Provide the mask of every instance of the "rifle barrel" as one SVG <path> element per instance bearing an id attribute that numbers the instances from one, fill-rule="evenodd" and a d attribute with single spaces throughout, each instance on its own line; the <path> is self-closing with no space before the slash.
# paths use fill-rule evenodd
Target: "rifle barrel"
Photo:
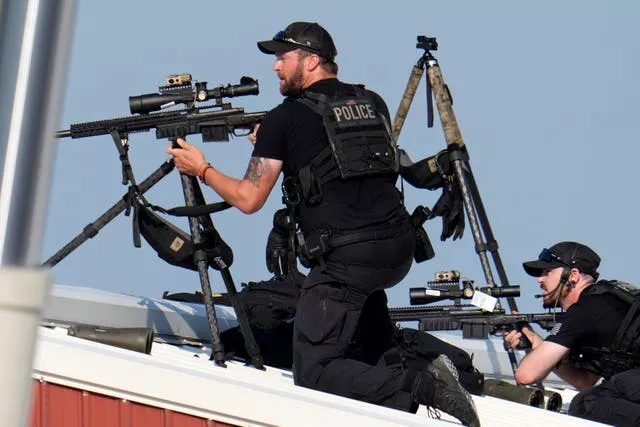
<path id="1" fill-rule="evenodd" d="M 69 129 L 65 130 L 56 131 L 56 133 L 55 137 L 58 138 L 63 138 L 70 137 L 71 135 L 71 130 Z"/>

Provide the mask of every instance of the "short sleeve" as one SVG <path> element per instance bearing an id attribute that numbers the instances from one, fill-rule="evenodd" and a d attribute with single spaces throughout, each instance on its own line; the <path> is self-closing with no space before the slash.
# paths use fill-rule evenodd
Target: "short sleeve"
<path id="1" fill-rule="evenodd" d="M 545 340 L 561 345 L 568 348 L 574 348 L 580 345 L 584 340 L 586 334 L 597 329 L 597 325 L 593 324 L 597 321 L 597 317 L 593 314 L 598 312 L 598 307 L 594 307 L 593 302 L 597 303 L 594 298 L 589 298 L 582 301 L 580 301 L 571 306 L 565 313 L 558 314 L 556 323 Z"/>
<path id="2" fill-rule="evenodd" d="M 252 156 L 255 157 L 268 158 L 278 160 L 285 160 L 286 151 L 287 113 L 281 104 L 268 113 L 263 120 L 258 130 L 257 137 Z"/>

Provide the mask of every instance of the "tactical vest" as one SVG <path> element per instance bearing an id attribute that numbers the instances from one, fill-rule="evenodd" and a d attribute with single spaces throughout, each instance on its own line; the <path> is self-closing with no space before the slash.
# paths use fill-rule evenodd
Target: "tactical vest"
<path id="1" fill-rule="evenodd" d="M 607 293 L 612 294 L 629 305 L 629 308 L 617 330 L 611 345 L 607 347 L 593 347 L 585 346 L 570 355 L 577 368 L 590 371 L 607 379 L 616 374 L 633 368 L 640 367 L 640 289 L 628 283 L 613 280 L 609 281 L 602 280 L 591 286 L 593 287 L 589 291 L 590 296 Z"/>
<path id="2" fill-rule="evenodd" d="M 399 163 L 395 145 L 392 140 L 389 124 L 384 114 L 376 110 L 374 99 L 362 86 L 353 86 L 355 94 L 338 93 L 332 96 L 310 92 L 306 92 L 296 100 L 310 108 L 322 117 L 329 145 L 316 156 L 308 165 L 301 169 L 298 175 L 303 197 L 310 206 L 318 204 L 322 199 L 323 184 L 338 178 L 344 179 L 398 173 Z"/>

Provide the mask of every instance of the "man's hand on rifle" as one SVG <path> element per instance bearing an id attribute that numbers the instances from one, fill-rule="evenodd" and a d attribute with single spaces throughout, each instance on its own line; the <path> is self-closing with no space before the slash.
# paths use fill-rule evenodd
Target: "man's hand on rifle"
<path id="1" fill-rule="evenodd" d="M 181 138 L 177 138 L 176 142 L 181 148 L 175 148 L 170 145 L 166 151 L 168 154 L 172 155 L 175 165 L 181 173 L 192 176 L 200 176 L 202 169 L 208 166 L 208 165 L 202 152 L 197 148 Z"/>
<path id="2" fill-rule="evenodd" d="M 526 324 L 519 329 L 514 329 L 505 335 L 504 338 L 505 342 L 513 349 L 523 348 L 522 344 L 524 338 L 529 341 L 531 346 L 530 348 L 535 349 L 542 341 L 543 343 L 543 338 L 533 330 L 529 324 Z M 529 348 L 527 344 L 526 343 L 526 348 Z"/>
<path id="3" fill-rule="evenodd" d="M 249 141 L 253 144 L 251 145 L 255 145 L 257 140 L 257 133 L 260 126 L 259 122 L 253 129 L 252 131 L 248 136 Z"/>

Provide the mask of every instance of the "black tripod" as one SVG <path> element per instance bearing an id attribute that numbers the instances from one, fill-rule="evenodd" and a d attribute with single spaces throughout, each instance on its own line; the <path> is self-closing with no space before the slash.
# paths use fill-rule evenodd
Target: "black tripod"
<path id="1" fill-rule="evenodd" d="M 230 262 L 221 256 L 215 256 L 210 264 L 206 246 L 208 242 L 205 236 L 219 236 L 209 214 L 231 207 L 225 202 L 204 206 L 204 199 L 197 178 L 181 174 L 181 180 L 186 206 L 183 210 L 188 212 L 191 237 L 194 247 L 193 260 L 199 275 L 204 303 L 210 334 L 212 349 L 211 359 L 219 366 L 225 366 L 225 357 L 212 296 L 208 271 L 209 265 L 220 272 L 236 315 L 240 330 L 244 337 L 247 351 L 254 366 L 259 369 L 264 369 L 262 357 L 250 327 L 244 306 L 239 299 L 229 270 Z M 88 239 L 95 237 L 104 226 L 124 210 L 128 215 L 131 208 L 142 195 L 173 170 L 175 165 L 172 160 L 165 162 L 139 185 L 136 184 L 128 157 L 128 139 L 113 131 L 112 137 L 118 150 L 123 169 L 123 185 L 130 183 L 128 192 L 122 198 L 95 221 L 84 227 L 83 231 L 42 264 L 46 266 L 53 267 Z M 223 244 L 222 239 L 215 239 Z"/>

